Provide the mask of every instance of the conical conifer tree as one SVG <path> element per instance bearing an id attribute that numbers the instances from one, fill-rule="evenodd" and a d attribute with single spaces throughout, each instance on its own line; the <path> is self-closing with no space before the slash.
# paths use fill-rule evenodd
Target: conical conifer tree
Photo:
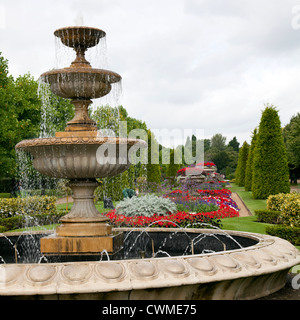
<path id="1" fill-rule="evenodd" d="M 246 166 L 245 179 L 245 190 L 247 191 L 251 191 L 252 185 L 253 168 L 253 164 L 254 150 L 256 145 L 257 135 L 257 128 L 255 128 L 253 132 L 253 134 L 250 147 L 249 149 L 249 153 Z"/>
<path id="2" fill-rule="evenodd" d="M 245 174 L 247 161 L 248 157 L 249 149 L 249 144 L 245 141 L 239 151 L 237 168 L 236 171 L 236 183 L 240 186 L 244 186 L 245 182 Z"/>
<path id="3" fill-rule="evenodd" d="M 267 105 L 264 111 L 263 111 L 260 123 L 254 155 L 253 164 L 252 192 L 254 199 L 265 199 L 270 195 L 281 193 L 287 193 L 290 191 L 289 180 L 289 174 L 287 154 L 283 139 L 280 120 L 279 118 L 278 111 L 272 106 Z"/>
<path id="4" fill-rule="evenodd" d="M 148 132 L 148 162 L 146 168 L 147 166 L 147 181 L 154 191 L 156 186 L 160 184 L 161 174 L 159 162 L 158 144 L 153 134 L 149 129 Z"/>
<path id="5" fill-rule="evenodd" d="M 177 164 L 176 162 L 176 158 L 175 149 L 173 148 L 170 152 L 170 162 L 167 169 L 167 176 L 173 178 L 176 176 L 177 172 L 180 168 L 180 164 Z"/>

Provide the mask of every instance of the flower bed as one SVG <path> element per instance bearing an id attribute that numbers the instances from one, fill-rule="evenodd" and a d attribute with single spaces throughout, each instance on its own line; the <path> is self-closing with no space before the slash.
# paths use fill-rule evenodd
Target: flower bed
<path id="1" fill-rule="evenodd" d="M 209 227 L 209 225 L 216 227 L 221 227 L 221 222 L 218 218 L 219 214 L 215 212 L 202 213 L 192 214 L 185 212 L 177 212 L 173 214 L 168 214 L 163 216 L 159 216 L 155 214 L 151 217 L 141 216 L 128 217 L 123 215 L 116 214 L 116 210 L 112 210 L 104 215 L 109 218 L 112 225 L 118 227 L 164 227 L 168 228 L 185 227 L 193 227 L 198 228 L 205 227 Z"/>
<path id="2" fill-rule="evenodd" d="M 128 217 L 122 214 L 117 214 L 115 209 L 105 214 L 110 220 L 112 225 L 121 227 L 144 227 L 148 226 L 155 227 L 201 227 L 202 223 L 206 228 L 208 223 L 213 226 L 220 227 L 221 223 L 220 219 L 231 217 L 238 217 L 239 213 L 237 205 L 230 197 L 231 191 L 227 189 L 215 190 L 202 190 L 198 189 L 199 196 L 190 196 L 188 192 L 177 190 L 173 191 L 164 197 L 168 198 L 177 203 L 180 201 L 184 202 L 201 201 L 209 205 L 214 205 L 218 207 L 218 209 L 210 212 L 196 212 L 192 213 L 183 211 L 178 211 L 172 214 L 159 215 L 155 214 L 148 216 L 141 215 Z"/>

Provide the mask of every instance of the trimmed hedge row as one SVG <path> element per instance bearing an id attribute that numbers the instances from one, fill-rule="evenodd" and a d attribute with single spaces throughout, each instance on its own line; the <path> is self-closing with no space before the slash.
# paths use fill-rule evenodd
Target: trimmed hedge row
<path id="1" fill-rule="evenodd" d="M 300 245 L 300 193 L 293 192 L 287 194 L 281 193 L 276 195 L 272 195 L 268 197 L 267 202 L 267 210 L 255 210 L 257 221 L 267 223 L 276 224 L 273 226 L 266 226 L 266 233 L 270 235 L 279 237 L 287 240 L 294 245 Z"/>
<path id="2" fill-rule="evenodd" d="M 29 227 L 41 225 L 58 223 L 59 219 L 66 213 L 64 212 L 57 212 L 56 207 L 56 197 L 44 196 L 32 196 L 34 197 L 18 198 L 0 199 L 0 232 L 4 232 L 9 230 L 13 230 L 25 227 Z"/>
<path id="3" fill-rule="evenodd" d="M 282 224 L 283 222 L 280 211 L 268 210 L 256 210 L 254 211 L 258 222 L 268 223 L 273 224 Z"/>
<path id="4" fill-rule="evenodd" d="M 0 218 L 7 218 L 19 215 L 27 214 L 28 215 L 45 214 L 56 213 L 56 202 L 57 198 L 53 196 L 31 196 L 24 198 L 6 198 L 0 199 Z"/>
<path id="5" fill-rule="evenodd" d="M 296 227 L 292 227 L 287 225 L 276 225 L 274 226 L 267 226 L 266 229 L 266 233 L 272 236 L 276 236 L 284 239 L 287 240 L 293 244 L 299 246 L 300 244 L 300 228 Z"/>

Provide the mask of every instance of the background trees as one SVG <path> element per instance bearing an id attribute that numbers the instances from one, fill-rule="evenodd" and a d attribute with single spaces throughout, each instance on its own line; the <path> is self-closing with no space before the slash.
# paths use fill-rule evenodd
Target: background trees
<path id="1" fill-rule="evenodd" d="M 246 190 L 253 190 L 254 197 L 266 197 L 268 193 L 289 192 L 287 180 L 288 174 L 286 166 L 288 160 L 290 176 L 295 183 L 300 176 L 300 114 L 293 116 L 288 124 L 281 130 L 279 117 L 274 107 L 267 106 L 262 116 L 259 131 L 254 130 L 246 166 L 243 154 L 245 146 L 240 149 L 240 144 L 235 137 L 226 144 L 226 137 L 219 132 L 209 139 L 200 139 L 194 135 L 186 139 L 185 143 L 172 149 L 159 145 L 159 163 L 152 163 L 150 154 L 148 154 L 148 165 L 137 164 L 122 176 L 116 178 L 113 184 L 120 186 L 133 186 L 138 177 L 145 177 L 151 183 L 160 183 L 162 178 L 175 176 L 178 169 L 191 163 L 185 163 L 185 156 L 195 158 L 195 163 L 203 160 L 215 162 L 219 172 L 225 174 L 227 180 L 233 178 L 237 168 L 237 183 L 245 186 Z M 16 177 L 16 157 L 15 146 L 20 140 L 45 136 L 53 136 L 55 131 L 63 131 L 66 124 L 74 115 L 74 108 L 70 101 L 56 96 L 46 86 L 43 90 L 43 97 L 38 95 L 38 89 L 42 86 L 28 73 L 15 79 L 9 75 L 8 62 L 0 53 L 0 116 L 2 120 L 0 130 L 0 179 Z M 145 122 L 129 116 L 124 106 L 113 108 L 109 106 L 100 106 L 91 111 L 91 115 L 96 121 L 99 128 L 112 129 L 117 136 L 120 132 L 120 122 L 126 121 L 125 132 L 120 133 L 125 136 L 134 129 L 143 129 L 148 134 L 149 152 L 151 151 L 151 143 L 158 144 Z M 38 178 L 42 181 L 44 179 L 28 165 L 29 181 Z M 204 151 L 204 159 L 196 159 L 196 150 L 200 146 Z M 179 165 L 174 163 L 174 154 L 182 155 L 183 164 Z M 164 164 L 164 154 L 170 155 L 170 164 Z"/>

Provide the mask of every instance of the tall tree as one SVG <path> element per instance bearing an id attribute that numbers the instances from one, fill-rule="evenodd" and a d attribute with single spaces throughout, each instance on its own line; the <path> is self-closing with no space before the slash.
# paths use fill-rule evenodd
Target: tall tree
<path id="1" fill-rule="evenodd" d="M 253 171 L 252 192 L 254 199 L 265 199 L 270 195 L 281 193 L 286 193 L 290 192 L 288 162 L 286 149 L 284 144 L 278 111 L 273 106 L 267 105 L 264 111 L 262 112 L 254 155 L 253 164 Z"/>
<path id="2" fill-rule="evenodd" d="M 156 140 L 154 134 L 150 131 L 152 130 L 148 130 L 148 162 L 146 167 L 147 167 L 147 182 L 153 185 L 153 190 L 155 190 L 155 187 L 160 184 L 161 174 L 159 162 L 158 142 Z"/>
<path id="3" fill-rule="evenodd" d="M 286 146 L 287 150 L 288 161 L 290 172 L 290 177 L 293 183 L 297 183 L 297 181 L 300 177 L 300 113 L 297 113 L 297 115 L 293 116 L 288 124 L 284 127 L 283 132 L 284 142 Z"/>
<path id="4" fill-rule="evenodd" d="M 249 153 L 246 166 L 245 179 L 245 190 L 247 191 L 251 191 L 252 185 L 253 167 L 253 162 L 254 152 L 256 144 L 257 134 L 257 128 L 255 128 L 253 132 L 251 143 L 249 150 Z"/>
<path id="5" fill-rule="evenodd" d="M 170 163 L 168 164 L 167 171 L 167 176 L 170 177 L 174 178 L 176 176 L 177 172 L 180 168 L 180 164 L 177 164 L 175 160 L 175 152 L 176 152 L 174 148 L 170 151 Z"/>
<path id="6" fill-rule="evenodd" d="M 0 129 L 0 177 L 12 177 L 16 175 L 16 158 L 15 145 L 22 140 L 32 138 L 40 137 L 42 123 L 44 119 L 41 112 L 42 108 L 42 99 L 38 94 L 38 82 L 28 73 L 24 75 L 20 76 L 15 79 L 11 76 L 9 76 L 8 61 L 4 59 L 0 51 L 0 117 L 2 121 Z M 52 109 L 47 112 L 52 115 L 50 120 L 45 122 L 45 126 L 50 125 L 56 132 L 61 130 L 66 126 L 66 121 L 70 120 L 73 113 L 73 106 L 69 100 L 60 98 L 49 92 L 48 101 L 51 101 L 49 105 Z"/>
<path id="7" fill-rule="evenodd" d="M 220 151 L 225 149 L 226 145 L 226 137 L 222 136 L 222 134 L 218 133 L 211 138 L 211 148 L 214 148 Z"/>
<path id="8" fill-rule="evenodd" d="M 233 150 L 238 152 L 239 150 L 239 146 L 240 144 L 237 140 L 236 136 L 234 136 L 232 140 L 229 141 L 228 146 L 230 146 L 234 149 Z"/>
<path id="9" fill-rule="evenodd" d="M 238 162 L 236 172 L 236 183 L 240 186 L 244 186 L 245 184 L 245 178 L 246 166 L 248 157 L 249 149 L 249 144 L 245 141 L 239 151 Z"/>

